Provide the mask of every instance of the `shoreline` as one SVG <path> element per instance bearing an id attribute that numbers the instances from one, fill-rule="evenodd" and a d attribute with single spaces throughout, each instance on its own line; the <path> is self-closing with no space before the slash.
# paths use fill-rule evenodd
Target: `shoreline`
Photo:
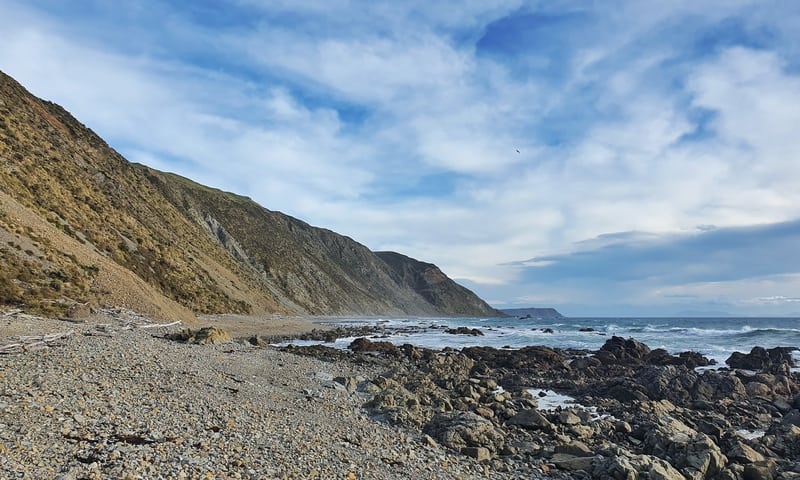
<path id="1" fill-rule="evenodd" d="M 236 330 L 249 316 L 206 317 L 193 326 L 234 327 L 221 344 L 195 345 L 173 341 L 187 325 L 164 326 L 124 310 L 109 310 L 104 317 L 82 322 L 25 316 L 0 316 L 0 334 L 7 323 L 73 332 L 38 349 L 0 356 L 0 471 L 10 477 L 41 478 L 197 478 L 209 474 L 214 478 L 443 478 L 550 479 L 653 475 L 670 480 L 685 478 L 791 478 L 800 473 L 800 374 L 790 370 L 792 356 L 781 348 L 744 354 L 738 369 L 694 371 L 709 360 L 697 354 L 674 355 L 629 338 L 610 337 L 600 350 L 579 352 L 539 346 L 508 350 L 486 347 L 434 350 L 361 337 L 346 351 L 323 345 L 274 347 L 255 341 L 271 327 L 320 338 L 369 332 L 373 326 L 342 328 L 337 323 L 353 324 L 353 317 L 273 317 Z M 599 416 L 576 405 L 548 408 L 549 399 L 530 395 L 543 389 L 569 395 Z M 756 365 L 757 373 L 742 368 Z"/>

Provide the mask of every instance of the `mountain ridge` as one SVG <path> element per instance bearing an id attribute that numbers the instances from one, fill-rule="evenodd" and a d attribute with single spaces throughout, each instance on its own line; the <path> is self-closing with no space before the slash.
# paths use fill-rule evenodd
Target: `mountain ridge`
<path id="1" fill-rule="evenodd" d="M 0 241 L 0 304 L 26 304 L 29 308 L 60 315 L 72 314 L 80 306 L 112 303 L 163 317 L 185 317 L 197 313 L 349 315 L 503 315 L 454 282 L 435 304 L 405 281 L 394 268 L 355 240 L 263 207 L 248 198 L 202 185 L 183 177 L 127 161 L 101 138 L 57 104 L 36 98 L 10 77 L 0 72 Z"/>

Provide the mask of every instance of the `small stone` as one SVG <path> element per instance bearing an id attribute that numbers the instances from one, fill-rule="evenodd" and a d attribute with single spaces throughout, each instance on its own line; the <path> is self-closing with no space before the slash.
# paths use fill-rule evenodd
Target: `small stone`
<path id="1" fill-rule="evenodd" d="M 557 453 L 551 458 L 551 463 L 555 464 L 559 469 L 573 471 L 581 470 L 590 472 L 592 468 L 592 462 L 595 457 L 580 457 L 563 453 Z"/>
<path id="2" fill-rule="evenodd" d="M 532 429 L 538 429 L 551 432 L 555 431 L 555 428 L 551 422 L 536 410 L 530 409 L 526 409 L 518 413 L 509 419 L 506 423 L 510 425 L 515 425 Z"/>
<path id="3" fill-rule="evenodd" d="M 555 454 L 561 453 L 581 457 L 588 457 L 593 456 L 593 453 L 585 443 L 578 441 L 573 441 L 567 444 L 556 445 L 554 449 Z"/>
<path id="4" fill-rule="evenodd" d="M 470 457 L 475 459 L 479 462 L 487 462 L 491 460 L 491 452 L 487 448 L 483 447 L 464 447 L 460 450 L 462 454 Z"/>
<path id="5" fill-rule="evenodd" d="M 614 423 L 614 431 L 618 433 L 629 434 L 632 432 L 632 428 L 630 424 L 628 422 L 622 421 L 618 421 Z"/>
<path id="6" fill-rule="evenodd" d="M 428 446 L 433 448 L 438 447 L 438 443 L 429 435 L 425 434 L 423 437 L 423 443 Z"/>
<path id="7" fill-rule="evenodd" d="M 559 423 L 566 425 L 577 425 L 581 423 L 581 419 L 576 415 L 568 411 L 564 411 L 559 414 Z"/>

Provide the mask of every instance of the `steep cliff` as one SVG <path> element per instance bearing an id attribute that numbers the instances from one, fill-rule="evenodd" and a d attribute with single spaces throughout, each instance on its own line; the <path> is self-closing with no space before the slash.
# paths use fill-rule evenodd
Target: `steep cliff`
<path id="1" fill-rule="evenodd" d="M 449 278 L 435 265 L 419 261 L 396 252 L 376 252 L 376 255 L 389 265 L 398 277 L 402 285 L 407 286 L 427 300 L 431 304 L 443 311 L 456 315 L 483 316 L 505 316 L 502 312 L 494 309 L 472 292 Z"/>
<path id="2" fill-rule="evenodd" d="M 0 303 L 22 305 L 34 310 L 63 315 L 85 305 L 116 305 L 163 317 L 188 316 L 193 312 L 262 314 L 269 313 L 343 315 L 486 315 L 485 303 L 450 280 L 436 282 L 435 295 L 413 288 L 395 269 L 358 242 L 328 230 L 314 227 L 287 215 L 265 209 L 247 198 L 200 185 L 190 180 L 129 162 L 57 104 L 37 99 L 7 75 L 0 74 Z"/>

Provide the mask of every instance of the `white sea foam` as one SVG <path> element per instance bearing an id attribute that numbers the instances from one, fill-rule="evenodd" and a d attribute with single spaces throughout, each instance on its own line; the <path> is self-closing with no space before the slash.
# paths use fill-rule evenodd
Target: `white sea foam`
<path id="1" fill-rule="evenodd" d="M 436 349 L 481 346 L 520 348 L 531 345 L 540 345 L 557 348 L 597 350 L 613 335 L 637 339 L 652 348 L 663 348 L 672 354 L 688 351 L 694 351 L 717 361 L 720 367 L 733 351 L 748 352 L 756 345 L 771 348 L 777 346 L 800 346 L 800 331 L 797 319 L 696 319 L 627 319 L 579 318 L 555 321 L 551 323 L 542 320 L 507 318 L 401 318 L 353 318 L 351 325 L 360 326 L 371 323 L 389 329 L 390 336 L 378 339 L 400 344 L 405 343 Z M 479 328 L 484 336 L 453 335 L 445 333 L 444 329 L 460 327 Z M 348 325 L 348 319 L 337 319 L 332 325 Z M 339 341 L 334 345 L 346 347 L 349 342 Z M 794 352 L 795 357 L 800 363 L 800 352 Z M 546 333 L 544 329 L 551 329 L 553 333 Z"/>
<path id="2" fill-rule="evenodd" d="M 580 403 L 574 398 L 570 396 L 558 393 L 554 391 L 545 389 L 532 388 L 527 390 L 537 401 L 538 406 L 537 409 L 543 411 L 555 411 L 559 409 L 573 408 L 586 411 L 589 413 L 593 421 L 604 419 L 608 419 L 615 420 L 613 416 L 606 414 L 599 414 L 596 407 L 586 406 Z"/>
<path id="3" fill-rule="evenodd" d="M 735 434 L 742 438 L 749 440 L 757 439 L 763 437 L 766 433 L 762 430 L 755 430 L 739 429 L 734 431 Z"/>

